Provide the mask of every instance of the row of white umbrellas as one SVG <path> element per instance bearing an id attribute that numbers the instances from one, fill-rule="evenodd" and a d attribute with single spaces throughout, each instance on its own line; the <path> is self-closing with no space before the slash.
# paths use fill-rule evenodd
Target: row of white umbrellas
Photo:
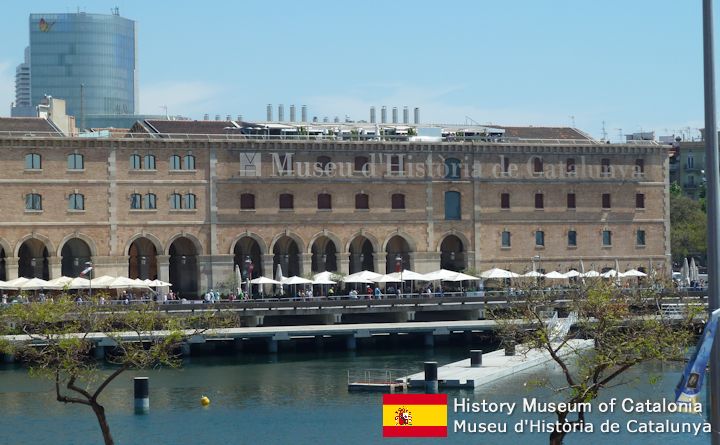
<path id="1" fill-rule="evenodd" d="M 314 275 L 312 280 L 297 276 L 285 277 L 278 275 L 275 280 L 267 277 L 260 277 L 250 280 L 250 284 L 262 285 L 266 284 L 277 285 L 333 285 L 340 281 L 349 284 L 399 283 L 406 281 L 421 281 L 425 282 L 440 281 L 456 282 L 463 281 L 470 281 L 486 279 L 508 279 L 524 277 L 530 277 L 552 279 L 567 279 L 575 277 L 588 278 L 597 277 L 610 278 L 643 277 L 648 275 L 635 269 L 618 273 L 615 269 L 602 273 L 593 270 L 583 273 L 573 270 L 563 273 L 555 271 L 544 274 L 536 271 L 532 271 L 522 275 L 510 271 L 497 268 L 493 268 L 481 273 L 478 277 L 458 272 L 442 269 L 430 273 L 422 274 L 409 270 L 387 274 L 382 274 L 365 270 L 341 278 L 330 272 L 324 272 Z"/>
<path id="2" fill-rule="evenodd" d="M 152 287 L 170 287 L 171 283 L 159 280 L 150 280 L 132 279 L 125 277 L 114 277 L 105 275 L 91 280 L 80 277 L 73 278 L 64 276 L 51 280 L 45 280 L 38 278 L 27 278 L 21 277 L 8 281 L 0 281 L 0 289 L 11 290 L 42 290 L 79 289 L 102 288 L 106 289 L 139 288 L 148 289 Z"/>
<path id="3" fill-rule="evenodd" d="M 536 278 L 557 279 L 563 280 L 576 277 L 585 278 L 601 277 L 604 278 L 619 278 L 646 277 L 647 274 L 636 269 L 630 269 L 624 272 L 619 272 L 614 269 L 601 273 L 593 270 L 583 273 L 573 270 L 563 273 L 556 271 L 552 271 L 544 274 L 537 271 L 531 271 L 522 275 L 510 271 L 494 268 L 480 274 L 481 277 L 487 279 L 502 279 L 526 277 Z"/>

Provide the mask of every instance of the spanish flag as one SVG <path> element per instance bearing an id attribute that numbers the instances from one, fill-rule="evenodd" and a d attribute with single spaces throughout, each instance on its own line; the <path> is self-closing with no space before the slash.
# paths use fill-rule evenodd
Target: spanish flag
<path id="1" fill-rule="evenodd" d="M 383 437 L 447 437 L 447 394 L 383 394 Z"/>

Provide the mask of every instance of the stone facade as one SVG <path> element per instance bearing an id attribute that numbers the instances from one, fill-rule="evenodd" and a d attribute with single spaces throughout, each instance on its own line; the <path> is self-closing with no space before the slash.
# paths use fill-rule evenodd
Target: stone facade
<path id="1" fill-rule="evenodd" d="M 232 278 L 234 265 L 272 278 L 279 264 L 285 276 L 327 269 L 347 273 L 363 269 L 392 272 L 397 266 L 425 273 L 442 267 L 479 271 L 495 266 L 523 272 L 535 266 L 548 271 L 578 268 L 581 258 L 586 269 L 620 266 L 665 269 L 669 258 L 667 147 L 656 145 L 472 143 L 428 143 L 361 141 L 298 141 L 161 139 L 0 138 L 0 182 L 2 280 L 33 275 L 48 278 L 77 273 L 91 259 L 99 276 L 104 274 L 168 280 L 186 294 L 193 294 Z M 69 155 L 82 155 L 82 168 L 69 167 Z M 70 209 L 72 196 L 83 195 L 83 209 Z M 41 196 L 41 207 L 35 210 L 28 197 L 33 194 Z M 576 245 L 569 244 L 569 231 L 575 231 Z M 40 164 L 32 165 L 31 154 L 40 155 Z M 503 232 L 509 232 L 509 246 L 503 246 Z M 569 208 L 568 193 L 574 193 L 574 208 Z M 542 232 L 543 245 L 536 244 L 538 231 Z"/>

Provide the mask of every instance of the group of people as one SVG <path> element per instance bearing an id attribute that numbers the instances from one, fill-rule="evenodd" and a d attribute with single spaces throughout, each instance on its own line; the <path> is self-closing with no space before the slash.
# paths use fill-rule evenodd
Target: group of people
<path id="1" fill-rule="evenodd" d="M 385 293 L 381 290 L 379 286 L 372 287 L 368 284 L 365 289 L 365 299 L 381 299 L 384 297 L 393 296 L 397 298 L 403 298 L 402 288 L 398 286 L 388 286 Z M 444 290 L 442 286 L 438 286 L 434 289 L 432 285 L 427 286 L 419 291 L 422 296 L 433 297 L 433 296 L 440 297 L 444 297 Z M 356 289 L 352 289 L 349 293 L 349 297 L 352 299 L 359 299 L 359 293 Z"/>

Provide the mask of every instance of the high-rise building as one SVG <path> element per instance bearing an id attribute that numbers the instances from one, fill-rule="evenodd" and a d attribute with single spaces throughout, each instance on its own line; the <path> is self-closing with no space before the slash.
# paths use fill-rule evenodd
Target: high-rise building
<path id="1" fill-rule="evenodd" d="M 31 105 L 36 107 L 46 95 L 64 99 L 67 105 L 67 113 L 76 117 L 79 128 L 111 125 L 116 121 L 131 118 L 137 110 L 136 31 L 134 21 L 119 16 L 116 8 L 112 15 L 83 13 L 31 14 L 29 18 L 30 39 Z"/>
<path id="2" fill-rule="evenodd" d="M 18 65 L 16 69 L 15 86 L 15 102 L 11 110 L 11 116 L 16 117 L 25 117 L 36 116 L 36 112 L 31 102 L 31 85 L 30 60 L 30 48 L 26 46 L 24 53 L 24 62 Z"/>

